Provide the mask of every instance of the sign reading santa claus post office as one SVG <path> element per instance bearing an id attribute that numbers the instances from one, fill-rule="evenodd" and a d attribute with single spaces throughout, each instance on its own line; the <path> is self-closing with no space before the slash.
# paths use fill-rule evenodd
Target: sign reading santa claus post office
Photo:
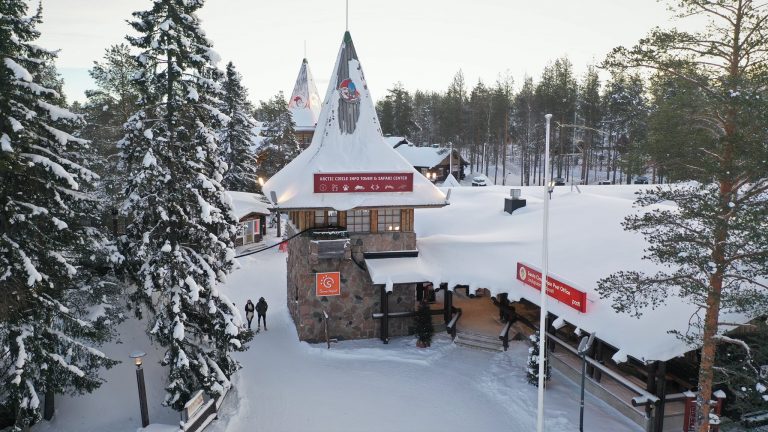
<path id="1" fill-rule="evenodd" d="M 561 281 L 549 274 L 547 278 L 547 295 L 573 308 L 582 313 L 586 313 L 586 293 L 575 288 L 568 284 Z M 517 265 L 517 279 L 527 285 L 541 291 L 542 281 L 542 273 L 528 265 L 518 262 Z"/>

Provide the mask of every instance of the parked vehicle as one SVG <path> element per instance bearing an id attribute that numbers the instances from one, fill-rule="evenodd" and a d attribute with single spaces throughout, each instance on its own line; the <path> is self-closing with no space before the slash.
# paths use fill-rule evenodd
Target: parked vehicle
<path id="1" fill-rule="evenodd" d="M 635 179 L 634 184 L 648 184 L 649 182 L 649 181 L 648 177 L 644 176 L 639 176 Z"/>
<path id="2" fill-rule="evenodd" d="M 473 177 L 471 184 L 473 186 L 487 186 L 489 181 L 488 182 L 488 178 L 482 175 L 480 176 Z"/>
<path id="3" fill-rule="evenodd" d="M 610 180 L 603 180 L 598 182 L 598 185 L 610 185 L 614 183 Z"/>
<path id="4" fill-rule="evenodd" d="M 563 186 L 567 183 L 565 183 L 565 179 L 561 177 L 556 177 L 558 178 L 554 178 L 553 181 L 555 186 Z"/>

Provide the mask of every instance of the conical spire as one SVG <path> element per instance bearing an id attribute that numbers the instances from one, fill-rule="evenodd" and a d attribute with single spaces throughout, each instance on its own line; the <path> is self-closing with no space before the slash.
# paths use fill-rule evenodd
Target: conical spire
<path id="1" fill-rule="evenodd" d="M 296 131 L 310 130 L 314 130 L 319 116 L 321 107 L 319 94 L 318 92 L 306 58 L 304 58 L 290 98 L 288 107 L 292 114 L 296 127 Z"/>
<path id="2" fill-rule="evenodd" d="M 331 208 L 342 211 L 362 207 L 395 207 L 446 206 L 445 195 L 384 141 L 381 132 L 378 119 L 350 33 L 345 32 L 311 145 L 267 182 L 262 189 L 266 192 L 276 192 L 278 208 Z M 350 184 L 330 185 L 327 190 L 317 182 L 332 178 L 344 182 L 349 178 Z M 368 183 L 352 183 L 357 180 Z M 395 181 L 394 186 L 386 181 Z"/>

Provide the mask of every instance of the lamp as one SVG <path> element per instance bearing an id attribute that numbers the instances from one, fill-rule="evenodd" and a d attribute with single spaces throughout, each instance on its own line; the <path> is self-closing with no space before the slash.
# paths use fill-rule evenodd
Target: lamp
<path id="1" fill-rule="evenodd" d="M 136 366 L 136 372 L 138 388 L 140 409 L 142 422 L 142 427 L 147 427 L 149 423 L 146 392 L 144 376 L 142 365 L 143 363 L 143 358 L 147 354 L 142 351 L 134 351 L 128 356 L 133 359 Z"/>
<path id="2" fill-rule="evenodd" d="M 258 177 L 258 181 L 259 185 L 263 187 L 264 183 L 265 183 L 263 177 Z"/>

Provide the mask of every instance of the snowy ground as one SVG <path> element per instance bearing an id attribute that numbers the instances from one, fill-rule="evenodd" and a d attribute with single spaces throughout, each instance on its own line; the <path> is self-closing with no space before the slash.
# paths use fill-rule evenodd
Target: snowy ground
<path id="1" fill-rule="evenodd" d="M 535 429 L 536 389 L 525 382 L 524 371 L 527 348 L 525 342 L 515 342 L 506 353 L 481 352 L 454 346 L 446 335 L 438 335 L 430 349 L 417 349 L 413 338 L 397 338 L 387 346 L 376 340 L 342 342 L 327 350 L 324 345 L 311 345 L 299 342 L 287 311 L 285 292 L 285 255 L 274 249 L 241 259 L 242 268 L 232 274 L 225 290 L 238 305 L 244 305 L 246 300 L 264 296 L 270 304 L 268 315 L 269 331 L 257 334 L 248 351 L 237 355 L 243 366 L 235 379 L 237 389 L 229 395 L 220 419 L 212 424 L 209 431 L 408 431 L 501 430 L 527 432 Z M 139 422 L 133 366 L 127 362 L 117 366 L 106 375 L 108 382 L 94 394 L 78 398 L 58 397 L 55 421 L 33 428 L 38 432 L 136 431 Z M 578 431 L 578 387 L 556 372 L 546 395 L 547 431 Z M 151 357 L 145 361 L 152 423 L 176 424 L 178 415 L 159 406 L 164 380 L 157 352 L 147 349 Z M 637 431 L 641 430 L 609 407 L 593 398 L 587 397 L 586 429 L 594 432 Z M 137 346 L 147 348 L 136 321 L 123 324 L 121 342 L 105 348 L 113 355 L 122 357 Z"/>

